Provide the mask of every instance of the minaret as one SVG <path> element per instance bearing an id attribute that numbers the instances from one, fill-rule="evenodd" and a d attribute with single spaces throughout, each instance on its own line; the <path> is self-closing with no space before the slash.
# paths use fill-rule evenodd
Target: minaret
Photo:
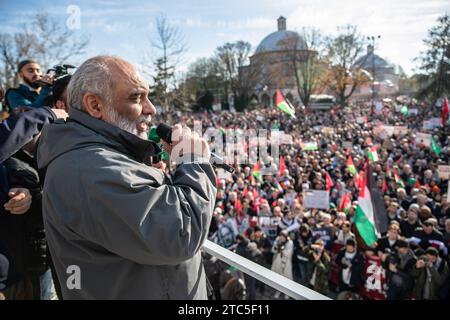
<path id="1" fill-rule="evenodd" d="M 282 16 L 281 16 L 277 19 L 278 25 L 278 31 L 285 31 L 286 29 L 286 18 L 285 18 Z"/>

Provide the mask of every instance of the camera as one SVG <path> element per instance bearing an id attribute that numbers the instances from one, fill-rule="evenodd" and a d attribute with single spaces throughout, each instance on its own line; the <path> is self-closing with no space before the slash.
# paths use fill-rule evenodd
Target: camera
<path id="1" fill-rule="evenodd" d="M 320 255 L 322 252 L 321 248 L 314 248 L 314 252 L 318 255 Z"/>
<path id="2" fill-rule="evenodd" d="M 69 69 L 77 68 L 75 66 L 67 64 L 63 64 L 61 65 L 56 65 L 49 69 L 48 69 L 46 74 L 52 74 L 53 76 L 53 82 L 69 74 Z M 43 87 L 47 87 L 52 85 L 54 83 L 50 83 L 40 80 L 36 82 Z"/>

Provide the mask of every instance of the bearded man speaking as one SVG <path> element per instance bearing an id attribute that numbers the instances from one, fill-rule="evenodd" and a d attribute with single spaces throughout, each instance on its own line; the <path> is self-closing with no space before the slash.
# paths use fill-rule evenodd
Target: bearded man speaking
<path id="1" fill-rule="evenodd" d="M 148 98 L 148 85 L 131 64 L 117 57 L 99 56 L 85 61 L 73 75 L 68 87 L 69 119 L 44 126 L 38 149 L 37 157 L 39 167 L 46 171 L 43 200 L 44 221 L 50 250 L 65 299 L 207 299 L 206 278 L 200 251 L 208 232 L 216 196 L 215 173 L 208 161 L 210 151 L 206 141 L 180 125 L 174 125 L 172 144 L 165 146 L 170 150 L 181 150 L 181 156 L 171 182 L 167 180 L 160 166 L 152 167 L 143 163 L 144 158 L 157 152 L 158 146 L 147 139 L 151 118 L 157 111 Z"/>

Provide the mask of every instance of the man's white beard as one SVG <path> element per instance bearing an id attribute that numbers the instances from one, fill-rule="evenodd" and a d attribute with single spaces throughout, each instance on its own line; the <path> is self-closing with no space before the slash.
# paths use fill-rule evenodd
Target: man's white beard
<path id="1" fill-rule="evenodd" d="M 107 122 L 118 127 L 123 130 L 135 135 L 142 139 L 147 140 L 148 136 L 148 132 L 138 132 L 137 125 L 142 122 L 147 122 L 149 125 L 151 117 L 142 115 L 134 121 L 131 121 L 125 117 L 119 114 L 116 109 L 112 107 L 108 107 L 106 112 L 107 112 L 109 120 Z"/>

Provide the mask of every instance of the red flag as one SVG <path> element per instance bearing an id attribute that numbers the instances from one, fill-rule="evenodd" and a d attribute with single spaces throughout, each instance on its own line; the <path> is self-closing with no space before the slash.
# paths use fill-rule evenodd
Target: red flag
<path id="1" fill-rule="evenodd" d="M 281 178 L 284 174 L 285 169 L 286 171 L 286 166 L 284 161 L 284 157 L 282 155 L 280 158 L 279 173 L 279 177 Z"/>
<path id="2" fill-rule="evenodd" d="M 259 195 L 257 191 L 253 188 L 252 193 L 254 201 L 255 200 L 259 197 Z"/>
<path id="3" fill-rule="evenodd" d="M 332 190 L 331 189 L 334 185 L 333 181 L 331 177 L 327 171 L 325 178 L 326 178 L 326 190 L 328 191 Z"/>
<path id="4" fill-rule="evenodd" d="M 243 191 L 242 196 L 244 199 L 246 197 L 248 193 L 248 189 L 247 185 L 246 185 Z"/>
<path id="5" fill-rule="evenodd" d="M 420 189 L 421 187 L 421 185 L 418 178 L 416 178 L 415 183 L 415 188 L 416 188 Z"/>
<path id="6" fill-rule="evenodd" d="M 341 211 L 349 206 L 351 201 L 351 193 L 346 193 L 342 198 L 342 199 L 339 206 L 339 210 Z"/>
<path id="7" fill-rule="evenodd" d="M 216 184 L 218 188 L 220 188 L 221 184 L 220 178 L 217 176 L 216 177 Z"/>
<path id="8" fill-rule="evenodd" d="M 389 165 L 390 164 L 386 164 L 386 173 L 387 177 L 389 177 L 390 179 L 391 175 L 391 171 Z"/>
<path id="9" fill-rule="evenodd" d="M 384 179 L 383 182 L 382 192 L 385 193 L 388 191 L 388 187 L 386 181 L 386 179 Z"/>
<path id="10" fill-rule="evenodd" d="M 240 216 L 242 213 L 242 204 L 240 200 L 239 200 L 237 196 L 234 203 L 234 208 Z"/>
<path id="11" fill-rule="evenodd" d="M 446 97 L 444 97 L 444 106 L 442 114 L 442 126 L 444 127 L 448 119 L 448 115 L 449 111 L 448 102 Z"/>

